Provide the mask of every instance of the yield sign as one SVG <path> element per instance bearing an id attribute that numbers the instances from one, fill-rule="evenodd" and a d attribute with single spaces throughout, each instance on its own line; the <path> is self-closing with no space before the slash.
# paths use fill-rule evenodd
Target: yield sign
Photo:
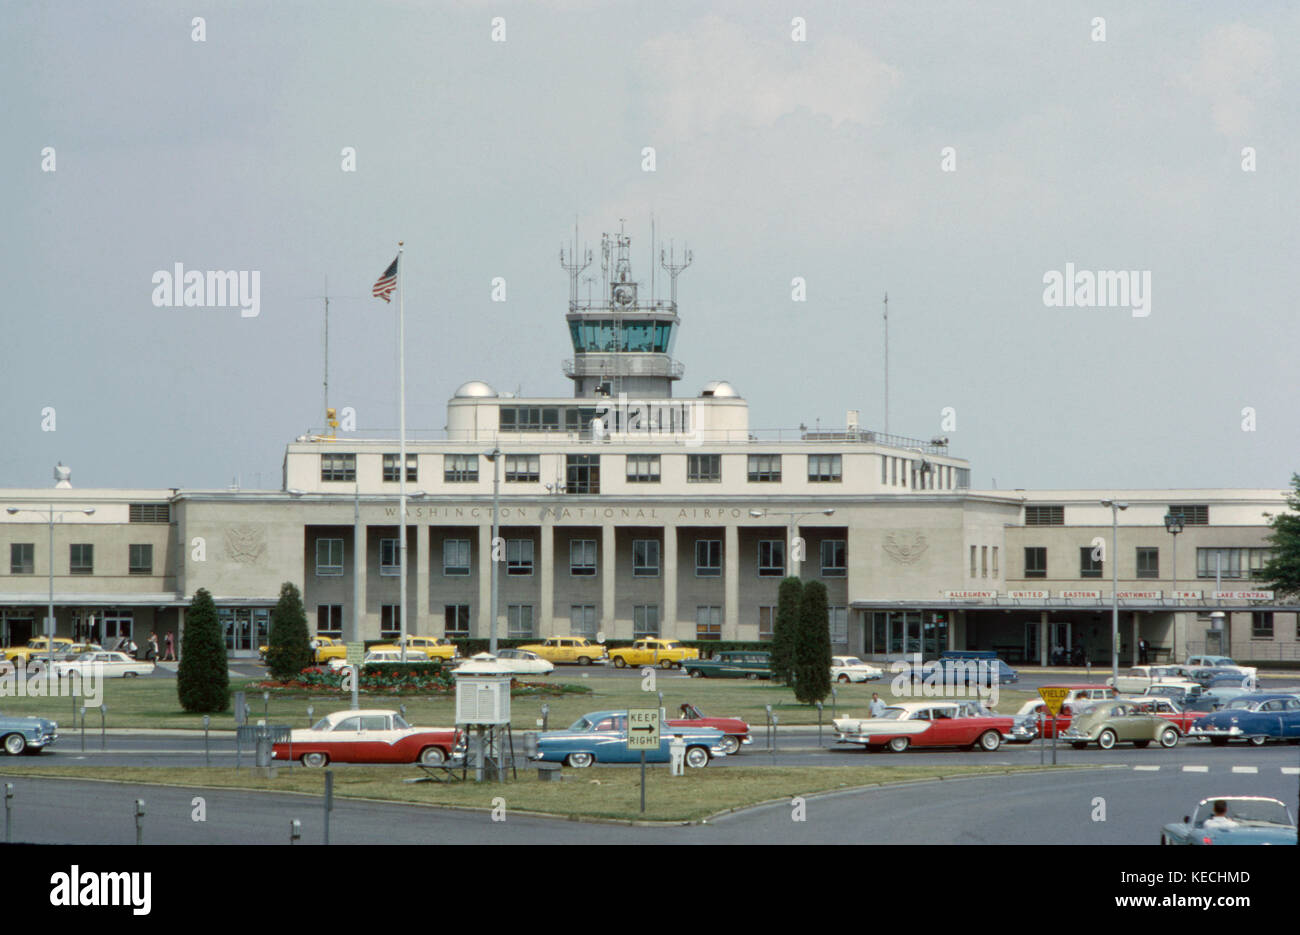
<path id="1" fill-rule="evenodd" d="M 1054 717 L 1059 714 L 1062 705 L 1069 693 L 1069 689 L 1062 687 L 1040 687 L 1038 690 L 1050 713 Z"/>

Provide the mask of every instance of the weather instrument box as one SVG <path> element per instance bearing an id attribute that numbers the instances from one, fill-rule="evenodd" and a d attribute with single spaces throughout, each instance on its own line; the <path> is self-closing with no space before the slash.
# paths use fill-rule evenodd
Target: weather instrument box
<path id="1" fill-rule="evenodd" d="M 456 708 L 455 723 L 459 725 L 499 725 L 509 723 L 511 718 L 510 707 L 510 676 L 484 675 L 478 676 L 467 675 L 456 678 Z"/>

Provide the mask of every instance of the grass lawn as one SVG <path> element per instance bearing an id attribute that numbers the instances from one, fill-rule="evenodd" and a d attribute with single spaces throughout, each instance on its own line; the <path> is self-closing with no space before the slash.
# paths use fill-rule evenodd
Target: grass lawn
<path id="1" fill-rule="evenodd" d="M 816 725 L 817 708 L 796 703 L 792 689 L 760 681 L 680 678 L 675 675 L 656 679 L 671 718 L 685 701 L 698 705 L 706 715 L 742 717 L 757 731 L 765 725 L 765 705 L 770 704 L 781 725 Z M 598 710 L 654 706 L 655 693 L 642 691 L 640 678 L 609 675 L 598 669 L 561 668 L 550 676 L 531 680 L 587 685 L 593 694 L 517 697 L 512 701 L 512 724 L 517 731 L 535 729 L 543 704 L 549 705 L 549 728 L 566 727 L 585 713 Z M 173 678 L 106 679 L 103 683 L 109 727 L 202 729 L 202 716 L 181 711 Z M 307 706 L 314 706 L 314 718 L 350 706 L 350 695 L 299 690 L 273 693 L 268 708 L 270 723 L 309 727 Z M 447 726 L 454 720 L 454 702 L 451 696 L 397 696 L 361 694 L 361 707 L 393 708 L 406 704 L 408 722 L 423 726 Z M 45 717 L 57 720 L 63 730 L 72 730 L 74 705 L 71 698 L 0 697 L 0 714 Z M 883 700 L 918 700 L 891 695 L 889 679 L 837 686 L 839 715 L 866 716 L 872 691 L 879 691 Z M 232 680 L 232 691 L 246 688 L 253 721 L 263 717 L 262 691 L 256 681 Z M 1002 689 L 997 711 L 1012 714 L 1028 697 L 1038 697 L 1036 692 Z M 212 730 L 234 729 L 233 712 L 212 716 Z M 100 726 L 98 711 L 87 712 L 87 729 Z M 827 698 L 822 721 L 829 730 L 832 712 Z"/>
<path id="2" fill-rule="evenodd" d="M 1022 772 L 1053 767 L 942 766 L 784 767 L 737 767 L 691 770 L 681 777 L 672 777 L 664 766 L 647 769 L 647 811 L 640 813 L 640 771 L 636 768 L 565 770 L 562 782 L 539 782 L 531 771 L 519 770 L 519 780 L 506 783 L 407 783 L 402 780 L 417 774 L 414 767 L 341 766 L 333 769 L 335 795 L 408 803 L 485 808 L 494 808 L 493 798 L 504 797 L 507 810 L 593 818 L 670 821 L 696 821 L 721 812 L 782 798 L 892 782 Z M 95 779 L 185 787 L 214 787 L 323 795 L 324 771 L 281 767 L 274 779 L 247 768 L 238 773 L 231 768 L 6 767 L 0 764 L 0 776 L 23 778 Z"/>

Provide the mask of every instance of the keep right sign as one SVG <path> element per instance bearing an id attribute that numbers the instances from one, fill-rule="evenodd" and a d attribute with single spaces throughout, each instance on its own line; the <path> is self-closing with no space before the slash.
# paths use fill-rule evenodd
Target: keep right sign
<path id="1" fill-rule="evenodd" d="M 1069 693 L 1069 689 L 1061 687 L 1040 687 L 1038 690 L 1050 713 L 1054 717 L 1059 715 L 1061 707 Z"/>

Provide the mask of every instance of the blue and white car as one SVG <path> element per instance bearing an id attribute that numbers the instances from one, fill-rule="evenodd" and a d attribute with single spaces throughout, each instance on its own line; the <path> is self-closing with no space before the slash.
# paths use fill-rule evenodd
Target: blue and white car
<path id="1" fill-rule="evenodd" d="M 584 768 L 596 763 L 639 763 L 641 750 L 628 750 L 627 710 L 611 710 L 590 713 L 580 718 L 567 729 L 543 732 L 537 737 L 538 751 L 531 757 L 536 760 L 561 763 L 576 768 Z M 670 743 L 676 735 L 686 743 L 685 764 L 695 769 L 706 766 L 712 758 L 725 756 L 728 746 L 724 732 L 718 729 L 669 727 L 661 718 L 661 742 L 658 750 L 645 750 L 647 763 L 669 763 L 671 758 Z"/>
<path id="2" fill-rule="evenodd" d="M 16 756 L 27 752 L 38 753 L 58 738 L 56 722 L 44 718 L 5 716 L 0 713 L 0 747 L 7 755 Z"/>
<path id="3" fill-rule="evenodd" d="M 1300 698 L 1287 693 L 1257 693 L 1236 697 L 1223 708 L 1198 720 L 1187 733 L 1190 738 L 1207 737 L 1214 745 L 1223 745 L 1232 740 L 1246 740 L 1259 747 L 1271 740 L 1285 740 L 1294 742 L 1300 740 Z"/>

